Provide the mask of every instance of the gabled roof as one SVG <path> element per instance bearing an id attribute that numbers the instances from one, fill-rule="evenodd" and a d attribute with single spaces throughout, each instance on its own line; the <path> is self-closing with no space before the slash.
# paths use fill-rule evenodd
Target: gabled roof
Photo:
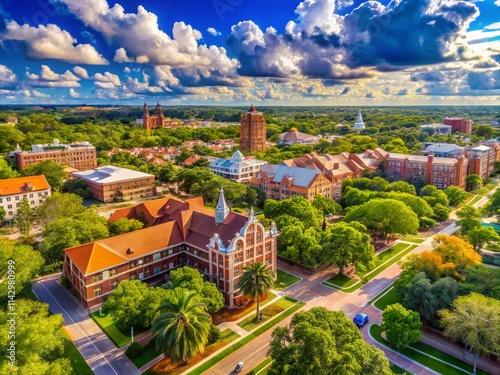
<path id="1" fill-rule="evenodd" d="M 292 167 L 285 165 L 280 165 L 266 164 L 261 171 L 263 173 L 267 173 L 271 177 L 274 182 L 282 182 L 285 178 L 285 177 L 292 181 L 293 178 L 293 185 L 303 187 L 309 187 L 314 181 L 321 173 L 320 171 L 307 168 Z"/>

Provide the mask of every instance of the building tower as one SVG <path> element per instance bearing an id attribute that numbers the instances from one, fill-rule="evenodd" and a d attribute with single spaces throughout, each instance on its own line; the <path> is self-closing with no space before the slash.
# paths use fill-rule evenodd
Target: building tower
<path id="1" fill-rule="evenodd" d="M 143 117 L 142 115 L 143 124 L 143 128 L 147 130 L 150 130 L 149 125 L 149 111 L 146 101 L 144 104 Z"/>
<path id="2" fill-rule="evenodd" d="M 252 104 L 247 113 L 241 115 L 240 124 L 240 150 L 244 152 L 250 152 L 255 151 L 264 152 L 266 148 L 266 126 L 264 116 L 262 113 L 258 112 L 256 108 Z"/>
<path id="3" fill-rule="evenodd" d="M 363 121 L 361 111 L 359 110 L 356 122 L 354 125 L 354 129 L 359 129 L 357 130 L 365 129 L 365 123 Z"/>
<path id="4" fill-rule="evenodd" d="M 147 103 L 144 103 L 144 110 L 142 119 L 143 121 L 143 128 L 147 130 L 150 130 L 155 128 L 164 127 L 165 125 L 163 112 L 161 106 L 159 102 L 157 102 L 154 115 L 152 116 L 151 117 L 148 108 Z"/>
<path id="5" fill-rule="evenodd" d="M 221 185 L 220 193 L 217 205 L 215 211 L 215 220 L 216 224 L 218 224 L 223 223 L 228 214 L 229 214 L 230 210 L 225 200 L 223 188 Z"/>

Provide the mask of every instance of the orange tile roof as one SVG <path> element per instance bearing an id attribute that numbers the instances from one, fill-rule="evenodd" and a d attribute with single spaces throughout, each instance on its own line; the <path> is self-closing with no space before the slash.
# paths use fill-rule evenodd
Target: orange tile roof
<path id="1" fill-rule="evenodd" d="M 21 194 L 36 191 L 45 190 L 50 188 L 50 187 L 44 175 L 39 175 L 35 176 L 32 176 L 0 180 L 0 196 L 5 196 L 17 194 Z"/>

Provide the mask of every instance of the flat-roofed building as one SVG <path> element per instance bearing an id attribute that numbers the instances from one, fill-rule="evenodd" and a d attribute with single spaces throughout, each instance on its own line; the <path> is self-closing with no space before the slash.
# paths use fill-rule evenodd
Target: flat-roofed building
<path id="1" fill-rule="evenodd" d="M 97 167 L 96 148 L 88 142 L 76 142 L 69 144 L 62 144 L 55 138 L 52 144 L 40 144 L 32 145 L 32 151 L 24 151 L 17 147 L 15 151 L 11 152 L 11 155 L 14 159 L 20 170 L 24 169 L 26 166 L 33 165 L 45 160 L 51 160 L 59 164 L 81 170 Z"/>
<path id="2" fill-rule="evenodd" d="M 155 194 L 155 176 L 153 175 L 133 170 L 112 166 L 103 166 L 96 169 L 72 173 L 74 177 L 82 179 L 87 183 L 87 187 L 91 189 L 93 198 L 102 202 L 111 202 L 119 199 L 128 200 L 151 196 Z"/>
<path id="3" fill-rule="evenodd" d="M 423 154 L 427 156 L 428 155 L 432 154 L 436 157 L 450 157 L 455 158 L 460 155 L 464 155 L 464 147 L 459 146 L 454 144 L 442 143 L 437 143 L 427 142 L 429 143 L 424 143 L 424 147 Z"/>
<path id="4" fill-rule="evenodd" d="M 467 158 L 469 159 L 468 174 L 477 174 L 484 180 L 490 176 L 494 171 L 494 167 L 496 152 L 495 148 L 484 145 L 479 145 L 474 147 L 467 150 Z"/>
<path id="5" fill-rule="evenodd" d="M 257 188 L 268 198 L 280 200 L 300 196 L 312 201 L 315 195 L 320 194 L 328 198 L 332 199 L 332 192 L 331 183 L 319 170 L 310 168 L 302 168 L 284 165 L 276 165 L 266 163 L 259 172 L 258 177 L 254 177 L 249 181 L 250 186 Z"/>
<path id="6" fill-rule="evenodd" d="M 205 208 L 201 197 L 183 200 L 171 197 L 144 202 L 134 207 L 129 207 L 115 211 L 108 222 L 123 218 L 136 218 L 140 215 L 151 227 L 66 249 L 62 273 L 70 279 L 72 288 L 85 307 L 95 311 L 116 287 L 120 281 L 137 279 L 153 285 L 164 282 L 171 270 L 183 266 L 188 266 L 198 269 L 210 281 L 216 284 L 224 296 L 226 305 L 231 308 L 239 306 L 248 300 L 241 292 L 239 282 L 244 267 L 259 261 L 265 264 L 276 274 L 277 268 L 277 238 L 278 234 L 274 223 L 268 231 L 255 217 L 251 209 L 249 217 L 230 211 L 221 191 L 215 212 Z"/>
<path id="7" fill-rule="evenodd" d="M 472 133 L 472 120 L 467 120 L 463 118 L 445 118 L 444 120 L 444 124 L 446 125 L 450 125 L 452 128 L 452 132 L 459 131 L 457 132 L 464 133 L 468 133 L 468 134 Z"/>
<path id="8" fill-rule="evenodd" d="M 255 159 L 255 157 L 245 157 L 238 149 L 229 159 L 223 158 L 218 158 L 210 162 L 209 167 L 211 171 L 220 176 L 225 178 L 239 182 L 245 182 L 258 175 L 259 170 L 266 164 L 266 161 Z"/>
<path id="9" fill-rule="evenodd" d="M 51 196 L 51 189 L 44 175 L 40 175 L 36 176 L 32 176 L 0 180 L 0 207 L 3 207 L 6 213 L 5 220 L 12 220 L 16 214 L 22 200 L 26 198 L 29 203 L 31 208 L 34 209 L 42 204 L 45 199 Z"/>
<path id="10" fill-rule="evenodd" d="M 434 124 L 425 124 L 420 126 L 421 131 L 425 131 L 431 134 L 432 135 L 436 134 L 441 135 L 446 135 L 451 134 L 452 130 L 452 125 L 438 124 L 432 123 Z"/>

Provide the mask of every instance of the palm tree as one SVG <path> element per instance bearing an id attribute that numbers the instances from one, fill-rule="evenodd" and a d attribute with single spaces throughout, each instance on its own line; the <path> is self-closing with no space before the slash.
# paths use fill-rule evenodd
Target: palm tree
<path id="1" fill-rule="evenodd" d="M 182 288 L 176 288 L 174 291 L 174 300 L 165 302 L 159 309 L 160 313 L 153 322 L 152 327 L 152 337 L 156 336 L 156 346 L 174 363 L 181 361 L 186 363 L 199 352 L 203 353 L 205 344 L 208 342 L 208 336 L 211 322 L 211 318 L 204 303 L 196 303 L 194 299 L 196 292 L 187 290 Z"/>
<path id="2" fill-rule="evenodd" d="M 274 282 L 274 272 L 261 262 L 256 262 L 256 263 L 243 267 L 244 271 L 240 279 L 240 288 L 243 294 L 252 299 L 257 298 L 257 313 L 256 320 L 258 323 L 260 316 L 260 298 L 268 293 L 269 289 L 273 288 Z"/>

